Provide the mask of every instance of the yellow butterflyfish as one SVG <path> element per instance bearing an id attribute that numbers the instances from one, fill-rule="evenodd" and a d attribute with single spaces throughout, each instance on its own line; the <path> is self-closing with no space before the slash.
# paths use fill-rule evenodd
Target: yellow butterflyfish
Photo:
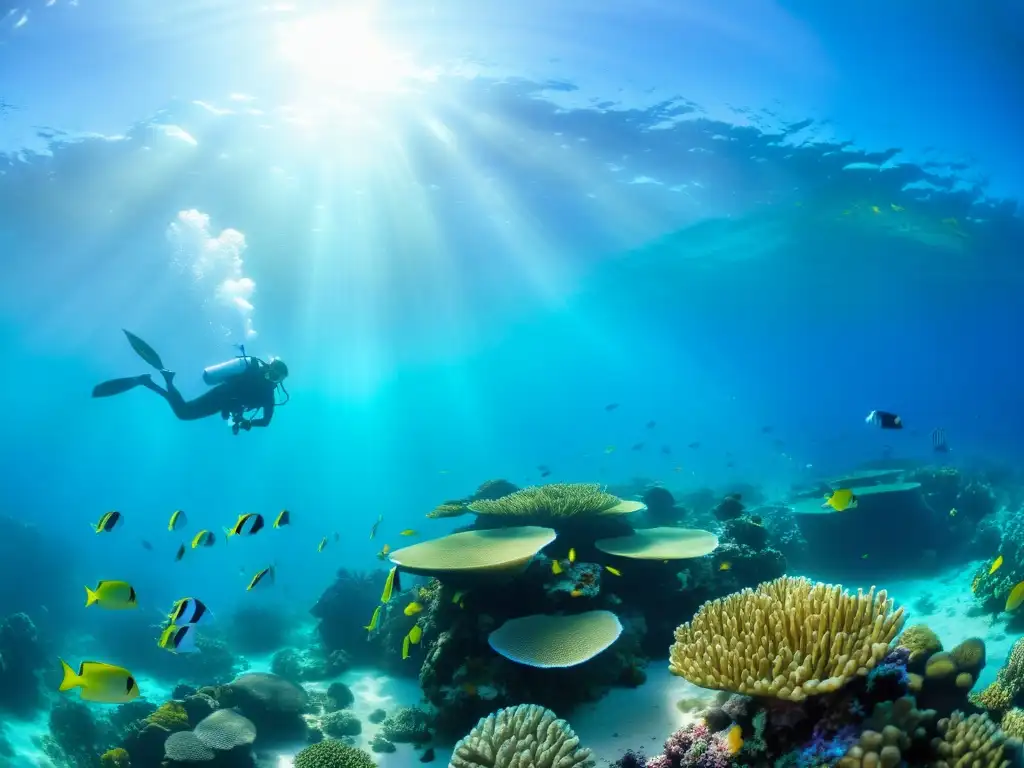
<path id="1" fill-rule="evenodd" d="M 403 613 L 407 616 L 412 616 L 422 612 L 423 608 L 419 602 L 413 601 L 406 606 Z"/>
<path id="2" fill-rule="evenodd" d="M 402 659 L 404 660 L 409 658 L 410 645 L 411 641 L 409 635 L 406 635 L 403 640 L 402 653 Z"/>
<path id="3" fill-rule="evenodd" d="M 856 508 L 858 504 L 858 499 L 851 489 L 839 489 L 826 496 L 826 501 L 822 504 L 822 508 L 830 507 L 836 511 L 841 512 L 851 508 Z"/>
<path id="4" fill-rule="evenodd" d="M 735 755 L 743 748 L 742 728 L 738 725 L 733 725 L 730 729 L 725 739 L 728 751 L 730 755 Z"/>
<path id="5" fill-rule="evenodd" d="M 1004 559 L 1002 555 L 999 555 L 992 564 L 988 572 L 989 576 L 993 574 L 1003 565 Z"/>
<path id="6" fill-rule="evenodd" d="M 552 574 L 556 575 L 562 574 L 563 570 L 558 560 L 552 560 Z"/>
<path id="7" fill-rule="evenodd" d="M 610 574 L 617 576 L 622 576 L 621 572 L 617 569 L 611 566 L 606 565 L 605 568 Z"/>
<path id="8" fill-rule="evenodd" d="M 574 548 L 570 548 L 568 555 L 568 560 L 570 563 L 574 563 L 576 558 L 576 553 Z"/>
<path id="9" fill-rule="evenodd" d="M 1024 601 L 1024 580 L 1015 586 L 1011 591 L 1007 599 L 1004 610 L 1009 611 L 1015 611 Z"/>
<path id="10" fill-rule="evenodd" d="M 372 615 L 370 623 L 364 627 L 368 631 L 373 631 L 377 627 L 381 612 L 381 606 L 378 605 L 375 609 Z"/>
<path id="11" fill-rule="evenodd" d="M 419 643 L 422 637 L 422 628 L 417 624 L 412 628 L 408 634 L 411 643 L 414 645 Z"/>

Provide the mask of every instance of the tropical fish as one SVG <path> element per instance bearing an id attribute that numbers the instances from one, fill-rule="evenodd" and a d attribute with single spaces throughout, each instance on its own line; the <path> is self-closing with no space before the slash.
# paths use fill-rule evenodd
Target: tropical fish
<path id="1" fill-rule="evenodd" d="M 213 617 L 206 605 L 199 599 L 191 597 L 187 597 L 175 601 L 170 612 L 167 617 L 171 623 L 180 626 L 188 624 L 194 624 L 205 618 L 213 619 Z"/>
<path id="2" fill-rule="evenodd" d="M 374 538 L 383 519 L 383 515 L 381 513 L 372 527 L 369 538 L 372 540 Z"/>
<path id="3" fill-rule="evenodd" d="M 719 565 L 718 570 L 721 571 L 726 571 L 731 570 L 732 566 L 731 562 L 725 561 Z"/>
<path id="4" fill-rule="evenodd" d="M 1024 600 L 1024 580 L 1015 586 L 1011 591 L 1007 599 L 1005 606 L 1005 611 L 1012 611 L 1019 607 Z"/>
<path id="5" fill-rule="evenodd" d="M 195 644 L 195 624 L 188 624 L 181 626 L 171 624 L 163 630 L 157 642 L 158 646 L 173 653 L 178 654 L 192 653 L 198 650 Z"/>
<path id="6" fill-rule="evenodd" d="M 179 509 L 172 512 L 168 524 L 168 531 L 173 531 L 179 529 L 187 524 L 187 518 L 184 511 Z"/>
<path id="7" fill-rule="evenodd" d="M 328 537 L 323 537 L 318 544 L 317 549 L 318 552 L 322 552 L 326 547 L 328 543 Z"/>
<path id="8" fill-rule="evenodd" d="M 230 528 L 225 528 L 224 531 L 228 538 L 238 535 L 254 535 L 264 527 L 264 519 L 262 515 L 258 513 L 246 513 L 240 515 L 234 525 Z"/>
<path id="9" fill-rule="evenodd" d="M 871 206 L 871 211 L 875 214 L 880 214 L 881 212 L 880 207 L 876 205 L 872 205 L 874 206 Z"/>
<path id="10" fill-rule="evenodd" d="M 395 591 L 401 591 L 398 572 L 398 567 L 394 566 L 390 570 L 387 577 L 381 599 L 381 603 L 388 603 Z"/>
<path id="11" fill-rule="evenodd" d="M 422 628 L 417 624 L 412 627 L 408 634 L 411 643 L 414 645 L 419 643 L 421 639 L 422 635 Z"/>
<path id="12" fill-rule="evenodd" d="M 247 587 L 247 591 L 250 591 L 261 584 L 268 585 L 274 582 L 275 578 L 275 570 L 274 566 L 268 566 L 255 574 Z"/>
<path id="13" fill-rule="evenodd" d="M 179 561 L 183 558 L 186 551 L 186 547 L 184 543 L 180 544 L 175 556 L 175 562 Z"/>
<path id="14" fill-rule="evenodd" d="M 621 572 L 617 569 L 611 566 L 606 565 L 605 568 L 610 574 L 617 576 L 622 576 Z"/>
<path id="15" fill-rule="evenodd" d="M 890 207 L 892 211 L 897 212 L 902 212 L 906 209 L 905 208 L 896 204 L 892 203 L 890 203 Z"/>
<path id="16" fill-rule="evenodd" d="M 451 602 L 453 604 L 458 604 L 462 603 L 464 596 L 465 598 L 466 592 L 463 590 L 459 590 L 454 593 Z"/>
<path id="17" fill-rule="evenodd" d="M 612 445 L 605 447 L 604 452 L 605 454 L 609 454 L 613 453 L 616 449 L 616 446 Z"/>
<path id="18" fill-rule="evenodd" d="M 401 530 L 400 535 L 403 536 L 414 536 L 418 535 L 418 531 L 411 529 L 406 529 L 402 531 Z"/>
<path id="19" fill-rule="evenodd" d="M 552 560 L 552 573 L 555 575 L 560 575 L 563 571 L 559 561 L 557 560 Z"/>
<path id="20" fill-rule="evenodd" d="M 1004 563 L 1004 559 L 1002 555 L 998 555 L 990 567 L 988 573 L 990 575 L 994 574 Z"/>
<path id="21" fill-rule="evenodd" d="M 191 546 L 193 550 L 201 546 L 206 547 L 214 546 L 215 540 L 215 534 L 208 530 L 203 529 L 192 539 Z"/>
<path id="22" fill-rule="evenodd" d="M 273 528 L 280 528 L 287 525 L 290 525 L 291 520 L 290 516 L 291 514 L 289 510 L 283 509 L 276 517 L 273 523 Z"/>
<path id="23" fill-rule="evenodd" d="M 865 419 L 865 422 L 879 427 L 883 429 L 903 429 L 903 423 L 901 417 L 894 413 L 878 410 L 872 410 Z"/>
<path id="24" fill-rule="evenodd" d="M 951 517 L 955 517 L 958 513 L 956 508 L 951 508 L 949 515 Z"/>
<path id="25" fill-rule="evenodd" d="M 604 408 L 606 412 L 610 412 L 615 410 L 619 407 L 619 403 L 608 403 Z"/>
<path id="26" fill-rule="evenodd" d="M 369 631 L 373 631 L 377 627 L 381 613 L 381 607 L 379 604 L 375 609 L 372 615 L 370 623 L 363 628 Z"/>
<path id="27" fill-rule="evenodd" d="M 409 635 L 406 635 L 403 640 L 402 651 L 402 659 L 404 660 L 409 658 L 410 652 L 410 647 L 411 641 Z"/>
<path id="28" fill-rule="evenodd" d="M 85 606 L 89 607 L 95 604 L 102 608 L 110 610 L 120 610 L 137 608 L 137 597 L 134 588 L 128 583 L 124 581 L 112 581 L 100 580 L 94 590 L 85 586 L 87 596 Z"/>
<path id="29" fill-rule="evenodd" d="M 576 559 L 576 553 L 574 548 L 570 548 L 568 555 L 568 560 L 570 563 L 574 563 Z"/>
<path id="30" fill-rule="evenodd" d="M 858 499 L 852 491 L 848 489 L 839 489 L 826 496 L 826 501 L 821 506 L 824 508 L 830 507 L 838 512 L 857 507 L 858 503 Z"/>
<path id="31" fill-rule="evenodd" d="M 580 597 L 584 594 L 583 593 L 582 591 L 578 589 L 574 589 L 570 594 L 571 597 L 576 598 Z"/>
<path id="32" fill-rule="evenodd" d="M 142 547 L 148 551 L 153 551 L 153 545 L 147 540 L 142 539 L 141 542 Z"/>
<path id="33" fill-rule="evenodd" d="M 385 560 L 391 551 L 391 545 L 385 544 L 382 548 L 375 556 L 380 560 Z"/>
<path id="34" fill-rule="evenodd" d="M 725 741 L 727 750 L 730 755 L 735 755 L 743 748 L 742 728 L 738 725 L 733 725 L 727 733 Z"/>
<path id="35" fill-rule="evenodd" d="M 419 613 L 423 611 L 423 606 L 418 602 L 414 601 L 405 606 L 404 612 L 406 616 L 412 616 Z"/>
<path id="36" fill-rule="evenodd" d="M 537 470 L 542 478 L 550 476 L 551 472 L 550 468 L 545 465 L 538 465 Z"/>
<path id="37" fill-rule="evenodd" d="M 77 688 L 81 689 L 80 695 L 83 700 L 101 703 L 125 703 L 133 700 L 139 696 L 140 692 L 136 681 L 130 672 L 126 669 L 101 662 L 85 661 L 81 663 L 77 672 L 61 659 L 63 678 L 58 690 L 62 692 Z"/>
<path id="38" fill-rule="evenodd" d="M 123 525 L 124 517 L 121 512 L 115 510 L 107 512 L 102 516 L 95 526 L 95 533 L 109 533 Z"/>

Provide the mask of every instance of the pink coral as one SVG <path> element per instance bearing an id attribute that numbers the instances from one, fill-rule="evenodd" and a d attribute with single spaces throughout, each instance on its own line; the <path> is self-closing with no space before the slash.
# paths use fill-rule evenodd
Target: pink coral
<path id="1" fill-rule="evenodd" d="M 647 768 L 727 768 L 733 764 L 729 749 L 724 740 L 724 732 L 720 734 L 712 734 L 705 723 L 699 722 L 688 726 L 676 732 L 664 743 L 664 754 L 647 759 Z"/>

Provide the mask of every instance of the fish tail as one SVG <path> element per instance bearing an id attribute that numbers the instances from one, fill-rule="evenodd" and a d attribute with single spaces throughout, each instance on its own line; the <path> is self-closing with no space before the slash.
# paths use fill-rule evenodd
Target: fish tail
<path id="1" fill-rule="evenodd" d="M 85 587 L 86 593 L 86 598 L 85 607 L 89 607 L 99 601 L 99 595 L 87 586 Z"/>
<path id="2" fill-rule="evenodd" d="M 82 680 L 72 667 L 66 663 L 63 659 L 59 659 L 62 666 L 63 678 L 58 690 L 62 692 L 67 691 L 79 686 Z"/>
<path id="3" fill-rule="evenodd" d="M 225 535 L 225 541 L 229 540 L 234 534 L 233 529 L 226 527 L 222 529 Z"/>

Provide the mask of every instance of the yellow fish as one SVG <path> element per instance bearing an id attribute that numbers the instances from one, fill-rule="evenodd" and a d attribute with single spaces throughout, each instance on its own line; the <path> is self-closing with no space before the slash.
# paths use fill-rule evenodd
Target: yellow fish
<path id="1" fill-rule="evenodd" d="M 270 566 L 261 570 L 255 574 L 247 587 L 247 591 L 250 591 L 262 583 L 265 585 L 272 583 L 275 579 L 275 570 L 274 566 Z"/>
<path id="2" fill-rule="evenodd" d="M 186 624 L 182 626 L 171 624 L 165 628 L 157 642 L 158 646 L 174 654 L 193 653 L 198 650 L 195 644 L 196 624 Z"/>
<path id="3" fill-rule="evenodd" d="M 958 514 L 956 508 L 952 508 L 949 513 L 949 517 L 954 517 Z"/>
<path id="4" fill-rule="evenodd" d="M 422 628 L 417 624 L 412 628 L 408 634 L 410 642 L 414 645 L 419 643 L 421 639 L 422 635 Z"/>
<path id="5" fill-rule="evenodd" d="M 606 570 L 613 575 L 618 576 L 622 576 L 621 572 L 617 569 L 611 566 L 605 566 Z"/>
<path id="6" fill-rule="evenodd" d="M 81 689 L 81 698 L 87 701 L 103 703 L 124 703 L 136 699 L 140 694 L 139 688 L 133 676 L 127 669 L 99 662 L 87 661 L 81 663 L 77 672 L 61 659 L 63 678 L 58 690 L 62 692 L 77 688 Z"/>
<path id="7" fill-rule="evenodd" d="M 258 513 L 241 513 L 232 528 L 224 528 L 224 532 L 228 538 L 240 535 L 254 535 L 265 526 L 265 522 L 263 516 Z"/>
<path id="8" fill-rule="evenodd" d="M 890 203 L 890 206 L 893 212 L 902 212 L 905 210 L 904 207 L 897 205 L 893 203 Z"/>
<path id="9" fill-rule="evenodd" d="M 421 604 L 415 601 L 410 603 L 405 607 L 404 612 L 405 616 L 412 616 L 422 612 L 423 608 Z"/>
<path id="10" fill-rule="evenodd" d="M 880 210 L 879 206 L 871 206 L 871 209 L 874 214 L 880 214 L 881 210 Z"/>
<path id="11" fill-rule="evenodd" d="M 738 725 L 733 725 L 728 732 L 725 740 L 728 751 L 730 755 L 735 755 L 743 748 L 742 728 Z"/>
<path id="12" fill-rule="evenodd" d="M 179 509 L 172 512 L 168 525 L 168 531 L 173 531 L 187 524 L 187 519 L 184 511 Z"/>
<path id="13" fill-rule="evenodd" d="M 1024 600 L 1024 580 L 1015 586 L 1010 593 L 1007 599 L 1005 606 L 1005 611 L 1012 611 L 1019 607 Z"/>
<path id="14" fill-rule="evenodd" d="M 726 571 L 730 570 L 732 566 L 731 562 L 725 561 L 720 564 L 718 568 L 719 571 Z"/>
<path id="15" fill-rule="evenodd" d="M 574 548 L 570 548 L 568 555 L 568 560 L 570 563 L 574 563 L 576 559 L 576 553 Z"/>
<path id="16" fill-rule="evenodd" d="M 822 504 L 822 508 L 831 507 L 837 512 L 841 512 L 851 508 L 856 508 L 858 504 L 858 500 L 853 491 L 846 489 L 839 489 L 826 496 L 826 501 Z"/>
<path id="17" fill-rule="evenodd" d="M 571 597 L 575 598 L 580 597 L 584 594 L 583 593 L 580 589 L 575 589 L 570 593 Z"/>
<path id="18" fill-rule="evenodd" d="M 373 631 L 377 627 L 381 612 L 381 606 L 378 605 L 375 609 L 372 616 L 369 624 L 364 627 L 367 631 Z"/>
<path id="19" fill-rule="evenodd" d="M 409 654 L 411 640 L 409 635 L 406 635 L 403 640 L 402 653 L 402 659 L 404 660 L 409 658 L 410 652 Z"/>
<path id="20" fill-rule="evenodd" d="M 387 558 L 391 550 L 389 545 L 385 544 L 382 548 L 376 555 L 379 560 L 383 560 Z"/>
<path id="21" fill-rule="evenodd" d="M 94 527 L 95 533 L 108 533 L 124 524 L 124 516 L 117 510 L 105 513 Z"/>
<path id="22" fill-rule="evenodd" d="M 201 546 L 208 547 L 213 546 L 215 542 L 215 536 L 211 531 L 204 529 L 197 533 L 191 543 L 192 550 Z"/>
<path id="23" fill-rule="evenodd" d="M 372 526 L 369 538 L 372 540 L 376 534 L 379 527 L 383 519 L 383 515 L 381 513 L 375 523 Z"/>
<path id="24" fill-rule="evenodd" d="M 287 525 L 290 525 L 290 511 L 284 508 L 277 516 L 274 521 L 273 526 L 275 528 L 280 528 Z"/>
<path id="25" fill-rule="evenodd" d="M 1002 555 L 999 555 L 992 564 L 988 572 L 989 576 L 993 574 L 1003 565 L 1004 559 Z"/>
<path id="26" fill-rule="evenodd" d="M 403 536 L 414 536 L 418 535 L 418 531 L 411 529 L 406 529 L 402 531 L 401 530 L 400 535 Z"/>
<path id="27" fill-rule="evenodd" d="M 552 574 L 556 575 L 562 574 L 563 570 L 558 560 L 552 560 Z"/>
<path id="28" fill-rule="evenodd" d="M 328 543 L 328 537 L 323 537 L 320 541 L 317 547 L 318 554 L 324 550 Z"/>
<path id="29" fill-rule="evenodd" d="M 85 607 L 89 607 L 96 604 L 105 609 L 114 610 L 132 609 L 137 608 L 137 598 L 135 590 L 129 583 L 122 581 L 101 581 L 97 583 L 96 589 L 85 588 L 87 595 Z"/>
<path id="30" fill-rule="evenodd" d="M 461 604 L 466 593 L 465 591 L 461 590 L 456 591 L 452 598 L 451 603 L 454 604 Z"/>
<path id="31" fill-rule="evenodd" d="M 381 603 L 385 603 L 389 602 L 394 591 L 402 591 L 399 582 L 398 569 L 396 565 L 390 569 L 387 577 L 381 599 Z"/>

